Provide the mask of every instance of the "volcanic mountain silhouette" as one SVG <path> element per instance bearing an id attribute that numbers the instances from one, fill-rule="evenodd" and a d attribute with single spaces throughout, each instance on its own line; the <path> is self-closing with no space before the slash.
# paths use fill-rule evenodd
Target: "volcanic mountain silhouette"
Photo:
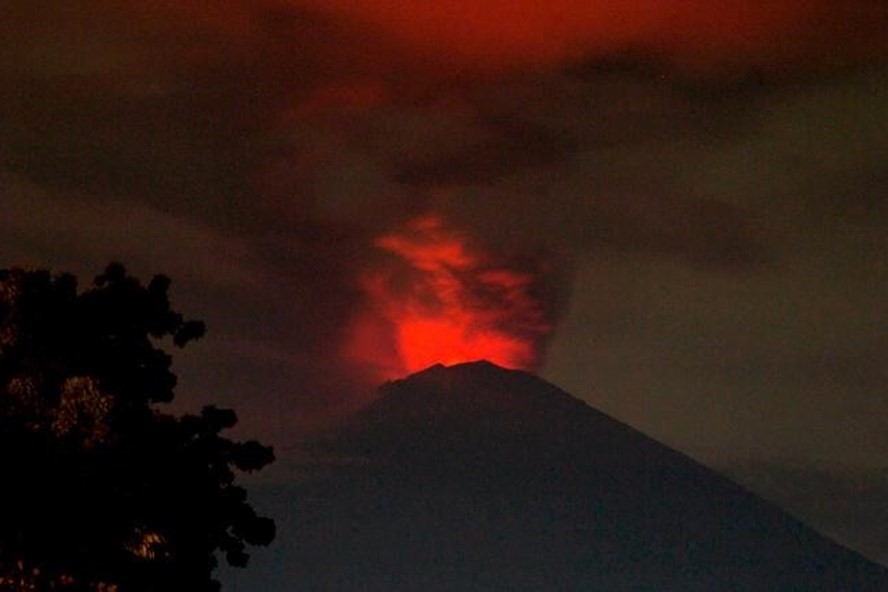
<path id="1" fill-rule="evenodd" d="M 313 454 L 327 461 L 308 465 L 305 481 L 289 497 L 293 516 L 277 560 L 289 584 L 278 589 L 270 579 L 261 589 L 338 590 L 399 590 L 770 591 L 888 591 L 888 571 L 822 536 L 785 513 L 701 465 L 596 410 L 533 375 L 477 361 L 450 367 L 437 366 L 381 387 L 381 397 L 334 432 L 314 443 Z"/>

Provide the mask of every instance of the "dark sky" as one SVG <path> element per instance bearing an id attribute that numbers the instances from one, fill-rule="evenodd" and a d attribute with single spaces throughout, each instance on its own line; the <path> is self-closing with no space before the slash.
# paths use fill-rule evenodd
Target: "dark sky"
<path id="1" fill-rule="evenodd" d="M 10 0 L 0 25 L 0 265 L 48 266 L 90 278 L 116 258 L 138 275 L 169 274 L 179 309 L 209 323 L 209 336 L 178 357 L 184 408 L 212 400 L 239 409 L 243 430 L 285 448 L 301 426 L 339 415 L 370 396 L 372 383 L 405 367 L 394 340 L 408 315 L 453 305 L 485 327 L 474 344 L 518 339 L 511 358 L 612 415 L 685 452 L 719 466 L 743 465 L 759 484 L 791 466 L 798 483 L 840 473 L 884 485 L 888 444 L 888 167 L 888 7 L 880 0 L 687 1 L 461 0 L 438 2 L 295 0 L 125 3 Z"/>

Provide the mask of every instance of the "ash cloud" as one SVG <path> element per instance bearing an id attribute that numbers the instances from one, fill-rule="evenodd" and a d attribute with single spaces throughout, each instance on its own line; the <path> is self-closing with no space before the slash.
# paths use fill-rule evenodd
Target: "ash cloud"
<path id="1" fill-rule="evenodd" d="M 0 197 L 6 206 L 4 259 L 36 261 L 89 274 L 120 253 L 146 275 L 160 270 L 181 278 L 191 315 L 209 317 L 211 354 L 188 363 L 193 369 L 220 359 L 218 373 L 198 384 L 236 400 L 232 384 L 257 393 L 256 418 L 279 406 L 286 415 L 331 414 L 350 405 L 369 380 L 357 374 L 334 381 L 336 353 L 362 295 L 354 279 L 373 261 L 372 240 L 425 212 L 434 211 L 499 254 L 545 267 L 554 284 L 543 296 L 558 310 L 570 289 L 572 261 L 589 253 L 614 252 L 626 257 L 661 258 L 730 273 L 749 273 L 776 259 L 767 204 L 734 191 L 744 181 L 717 169 L 709 178 L 697 170 L 710 155 L 734 155 L 751 141 L 749 131 L 768 127 L 768 114 L 822 83 L 810 73 L 824 68 L 843 80 L 856 65 L 885 59 L 885 47 L 873 24 L 886 16 L 878 3 L 785 2 L 770 16 L 760 2 L 721 39 L 720 17 L 710 3 L 689 3 L 677 16 L 646 2 L 630 2 L 608 19 L 629 20 L 625 29 L 590 26 L 593 14 L 573 20 L 546 11 L 539 28 L 508 32 L 508 46 L 496 48 L 496 26 L 487 15 L 467 25 L 472 35 L 463 53 L 451 51 L 453 30 L 421 43 L 416 29 L 387 19 L 385 10 L 404 3 L 223 2 L 211 10 L 191 1 L 125 6 L 110 2 L 92 3 L 89 9 L 61 2 L 35 4 L 14 0 L 0 28 L 0 165 L 4 171 Z M 858 173 L 859 158 L 851 153 L 836 164 L 834 179 Z M 234 380 L 239 363 L 258 383 Z M 778 197 L 791 199 L 796 183 L 789 180 Z M 435 12 L 413 15 L 415 22 L 429 22 Z M 555 42 L 567 22 L 568 44 Z M 206 276 L 228 278 L 222 290 Z M 776 122 L 775 130 L 792 129 L 793 122 Z M 803 177 L 809 168 L 801 165 L 790 176 Z M 805 141 L 790 133 L 793 147 Z"/>

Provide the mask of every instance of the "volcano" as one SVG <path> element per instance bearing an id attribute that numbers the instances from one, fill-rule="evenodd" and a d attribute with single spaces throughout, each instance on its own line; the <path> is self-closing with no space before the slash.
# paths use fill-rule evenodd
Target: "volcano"
<path id="1" fill-rule="evenodd" d="M 278 503 L 289 504 L 288 516 L 280 525 L 281 543 L 257 565 L 259 581 L 245 589 L 284 590 L 531 590 L 773 591 L 777 590 L 888 591 L 888 570 L 827 539 L 774 506 L 700 464 L 604 414 L 531 374 L 477 362 L 445 367 L 439 365 L 381 387 L 380 398 L 336 429 L 313 441 L 299 486 L 277 490 Z M 275 565 L 264 576 L 262 563 Z"/>

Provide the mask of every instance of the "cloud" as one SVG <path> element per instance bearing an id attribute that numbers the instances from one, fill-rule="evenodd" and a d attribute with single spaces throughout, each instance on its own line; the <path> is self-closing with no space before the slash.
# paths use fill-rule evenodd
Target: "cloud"
<path id="1" fill-rule="evenodd" d="M 634 49 L 694 70 L 735 64 L 779 67 L 820 58 L 838 61 L 883 54 L 887 46 L 874 22 L 885 22 L 888 12 L 882 2 L 862 0 L 838 4 L 824 0 L 781 0 L 775 3 L 762 0 L 741 3 L 726 1 L 661 2 L 656 0 L 613 0 L 593 3 L 574 0 L 491 0 L 481 3 L 465 0 L 412 2 L 408 5 L 396 0 L 302 0 L 302 5 L 360 20 L 388 32 L 412 46 L 438 56 L 443 61 L 470 62 L 476 67 L 508 68 L 551 65 L 591 55 L 608 55 Z"/>
<path id="2" fill-rule="evenodd" d="M 659 74 L 621 68 L 596 74 L 566 70 L 527 74 L 519 79 L 458 86 L 408 106 L 386 107 L 346 115 L 337 120 L 303 121 L 293 125 L 289 168 L 285 156 L 276 168 L 276 186 L 292 187 L 286 176 L 299 179 L 314 214 L 363 224 L 379 234 L 429 211 L 438 211 L 497 250 L 529 253 L 547 249 L 560 252 L 604 248 L 679 258 L 694 263 L 734 269 L 761 264 L 768 259 L 765 224 L 743 202 L 722 200 L 720 195 L 697 191 L 683 182 L 684 168 L 704 150 L 676 151 L 680 147 L 723 141 L 740 133 L 742 123 L 754 116 L 732 96 L 722 97 L 699 93 Z"/>
<path id="3" fill-rule="evenodd" d="M 70 271 L 82 274 L 86 280 L 101 271 L 110 260 L 123 260 L 144 274 L 164 272 L 174 275 L 183 281 L 215 287 L 250 285 L 258 280 L 255 255 L 243 240 L 226 236 L 211 227 L 198 225 L 163 213 L 144 205 L 113 202 L 97 204 L 72 193 L 59 196 L 9 174 L 0 177 L 4 214 L 0 224 L 0 260 L 4 266 L 15 265 L 31 267 L 49 266 L 59 271 Z"/>
<path id="4" fill-rule="evenodd" d="M 39 184 L 87 193 L 99 199 L 136 199 L 167 210 L 213 221 L 240 230 L 254 230 L 263 224 L 242 212 L 255 202 L 255 171 L 274 156 L 276 130 L 272 127 L 281 114 L 319 100 L 325 88 L 358 86 L 362 78 L 383 78 L 381 63 L 394 64 L 383 56 L 398 55 L 379 42 L 359 57 L 360 47 L 366 47 L 367 33 L 325 16 L 290 8 L 283 10 L 264 4 L 231 0 L 209 9 L 190 2 L 122 5 L 104 1 L 85 9 L 58 2 L 37 10 L 25 2 L 15 2 L 4 22 L 0 54 L 0 125 L 4 131 L 0 147 L 0 165 Z"/>

